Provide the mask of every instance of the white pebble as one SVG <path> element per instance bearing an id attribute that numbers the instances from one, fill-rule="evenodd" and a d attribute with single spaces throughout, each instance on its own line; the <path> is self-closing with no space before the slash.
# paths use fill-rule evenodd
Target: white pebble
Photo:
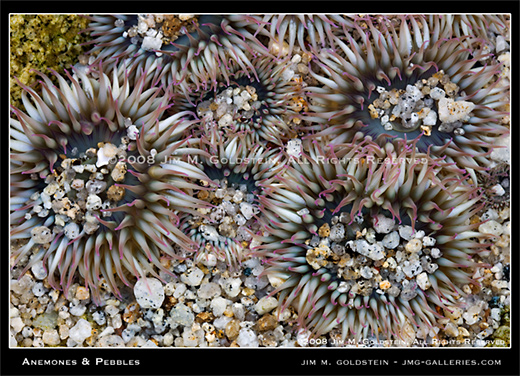
<path id="1" fill-rule="evenodd" d="M 278 303 L 277 299 L 274 297 L 270 297 L 266 296 L 262 298 L 256 303 L 256 304 L 254 308 L 258 314 L 263 315 L 271 311 L 275 308 L 277 307 Z"/>
<path id="2" fill-rule="evenodd" d="M 213 282 L 209 282 L 201 285 L 197 292 L 199 298 L 204 299 L 210 299 L 216 296 L 219 296 L 221 292 L 221 288 L 218 284 Z"/>
<path id="3" fill-rule="evenodd" d="M 399 235 L 397 231 L 392 231 L 392 232 L 384 236 L 383 241 L 382 239 L 382 244 L 385 248 L 392 249 L 396 248 L 399 244 Z"/>
<path id="4" fill-rule="evenodd" d="M 242 281 L 238 278 L 220 278 L 219 283 L 228 297 L 233 298 L 237 296 L 240 293 Z"/>
<path id="5" fill-rule="evenodd" d="M 11 318 L 10 324 L 14 331 L 14 333 L 18 333 L 21 332 L 25 325 L 21 317 L 16 317 L 12 319 Z"/>
<path id="6" fill-rule="evenodd" d="M 163 284 L 158 279 L 152 278 L 142 278 L 134 285 L 134 294 L 136 298 L 138 304 L 143 308 L 159 308 L 163 302 L 165 297 Z"/>
<path id="7" fill-rule="evenodd" d="M 301 156 L 302 152 L 302 141 L 299 139 L 292 139 L 288 141 L 287 146 L 287 152 L 289 156 L 293 157 L 298 158 Z"/>
<path id="8" fill-rule="evenodd" d="M 413 236 L 414 232 L 411 226 L 405 225 L 407 226 L 402 226 L 401 224 L 398 229 L 400 237 L 406 240 L 411 240 Z"/>
<path id="9" fill-rule="evenodd" d="M 503 229 L 502 225 L 494 220 L 489 220 L 479 226 L 479 232 L 485 234 L 490 234 L 495 236 L 499 236 L 503 233 Z"/>
<path id="10" fill-rule="evenodd" d="M 254 331 L 250 329 L 242 328 L 239 333 L 239 335 L 236 340 L 238 345 L 241 347 L 257 347 L 259 346 L 259 342 L 257 336 Z"/>
<path id="11" fill-rule="evenodd" d="M 219 317 L 222 316 L 227 307 L 227 306 L 230 302 L 230 301 L 222 297 L 217 297 L 212 300 L 210 305 L 213 313 L 215 317 Z"/>
<path id="12" fill-rule="evenodd" d="M 43 280 L 47 275 L 47 271 L 46 271 L 42 260 L 40 260 L 31 267 L 31 270 L 35 279 L 39 280 Z"/>
<path id="13" fill-rule="evenodd" d="M 186 284 L 190 286 L 199 286 L 202 281 L 204 274 L 199 268 L 195 267 L 186 274 L 182 274 L 181 277 L 181 281 Z"/>
<path id="14" fill-rule="evenodd" d="M 386 234 L 393 230 L 394 225 L 395 227 L 395 222 L 393 219 L 385 217 L 384 215 L 380 214 L 379 214 L 373 219 L 373 223 L 374 229 L 377 233 L 382 233 Z"/>
<path id="15" fill-rule="evenodd" d="M 92 328 L 91 324 L 86 320 L 84 319 L 80 319 L 75 326 L 70 329 L 69 334 L 70 339 L 74 341 L 79 344 L 82 344 L 84 340 L 91 336 Z"/>
<path id="16" fill-rule="evenodd" d="M 422 290 L 425 291 L 429 288 L 431 287 L 431 283 L 426 272 L 423 272 L 418 275 L 416 279 L 417 283 Z"/>
<path id="17" fill-rule="evenodd" d="M 453 99 L 441 98 L 438 103 L 438 108 L 439 118 L 441 122 L 446 123 L 453 123 L 457 121 L 462 121 L 467 120 L 470 112 L 474 109 L 475 105 L 473 102 L 463 101 L 454 101 Z"/>

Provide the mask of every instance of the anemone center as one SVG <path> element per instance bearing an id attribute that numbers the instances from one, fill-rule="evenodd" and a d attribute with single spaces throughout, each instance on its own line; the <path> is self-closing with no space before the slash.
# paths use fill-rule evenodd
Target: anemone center
<path id="1" fill-rule="evenodd" d="M 81 139 L 72 139 L 68 146 L 66 154 L 61 154 L 61 162 L 53 171 L 44 178 L 44 185 L 41 191 L 35 193 L 30 197 L 32 209 L 26 216 L 53 217 L 52 228 L 42 226 L 33 232 L 33 240 L 41 242 L 40 236 L 53 237 L 58 234 L 63 233 L 68 239 L 73 240 L 84 234 L 92 234 L 99 228 L 103 218 L 118 222 L 118 216 L 110 210 L 131 200 L 133 196 L 131 192 L 127 192 L 123 184 L 134 183 L 138 180 L 127 172 L 131 168 L 128 164 L 129 159 L 136 158 L 135 147 L 136 129 L 128 121 L 124 122 L 128 129 L 117 132 L 108 132 L 105 125 L 99 125 L 88 136 L 83 134 Z M 111 141 L 103 142 L 96 142 L 100 137 Z M 82 145 L 84 150 L 78 150 Z"/>
<path id="2" fill-rule="evenodd" d="M 247 84 L 241 80 L 237 80 L 237 82 L 220 89 L 216 96 L 210 98 L 206 98 L 197 105 L 196 111 L 198 116 L 208 121 L 216 121 L 220 128 L 229 128 L 233 130 L 236 126 L 235 122 L 251 124 L 256 127 L 260 126 L 261 115 L 265 107 L 265 102 L 261 97 L 261 92 L 257 91 L 257 87 L 251 83 Z"/>
<path id="3" fill-rule="evenodd" d="M 423 230 L 415 231 L 410 225 L 397 225 L 393 219 L 381 214 L 372 217 L 368 214 L 355 215 L 353 223 L 349 213 L 343 212 L 339 215 L 333 216 L 329 222 L 323 223 L 316 234 L 305 242 L 307 247 L 306 262 L 324 281 L 330 281 L 329 289 L 334 290 L 353 299 L 358 295 L 362 296 L 381 295 L 385 294 L 408 301 L 417 295 L 417 287 L 425 291 L 432 286 L 428 276 L 438 269 L 436 261 L 441 255 L 440 249 L 433 247 L 437 240 L 432 236 L 427 236 Z"/>
<path id="4" fill-rule="evenodd" d="M 191 235 L 199 234 L 205 241 L 213 245 L 224 244 L 231 242 L 238 242 L 245 246 L 249 245 L 253 238 L 253 234 L 257 233 L 260 229 L 260 224 L 257 217 L 260 213 L 256 199 L 257 191 L 252 178 L 241 174 L 229 173 L 224 177 L 212 180 L 219 185 L 217 189 L 208 191 L 203 190 L 198 193 L 198 198 L 209 203 L 213 207 L 198 209 L 200 216 L 193 216 L 188 222 L 192 229 Z M 208 176 L 213 178 L 212 174 L 208 172 Z"/>
<path id="5" fill-rule="evenodd" d="M 469 120 L 469 115 L 475 106 L 473 102 L 461 100 L 463 96 L 459 94 L 459 88 L 442 70 L 429 76 L 418 79 L 416 83 L 407 85 L 405 89 L 398 89 L 394 88 L 389 91 L 379 85 L 376 90 L 380 95 L 368 107 L 371 118 L 380 120 L 381 127 L 385 130 L 406 133 L 418 130 L 423 131 L 425 136 L 431 136 L 433 131 L 447 134 L 464 135 L 463 124 Z"/>

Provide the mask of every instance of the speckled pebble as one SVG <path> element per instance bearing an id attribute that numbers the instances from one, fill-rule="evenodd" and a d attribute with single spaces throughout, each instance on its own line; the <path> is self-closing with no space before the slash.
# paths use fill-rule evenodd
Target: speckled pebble
<path id="1" fill-rule="evenodd" d="M 134 294 L 136 298 L 138 304 L 143 308 L 159 308 L 163 302 L 165 297 L 163 284 L 158 279 L 152 278 L 142 278 L 135 284 L 134 289 Z"/>

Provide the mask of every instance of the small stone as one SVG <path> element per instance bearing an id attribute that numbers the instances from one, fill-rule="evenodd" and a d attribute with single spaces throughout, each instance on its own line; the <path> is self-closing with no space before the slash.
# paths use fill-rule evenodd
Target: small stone
<path id="1" fill-rule="evenodd" d="M 454 101 L 453 99 L 441 98 L 438 103 L 438 112 L 440 121 L 444 123 L 453 123 L 457 121 L 466 121 L 469 117 L 469 113 L 474 109 L 475 105 L 473 102 L 463 101 Z"/>
<path id="2" fill-rule="evenodd" d="M 204 274 L 201 269 L 200 269 L 196 267 L 192 269 L 186 274 L 182 274 L 181 277 L 181 281 L 186 284 L 190 286 L 199 286 L 201 283 L 204 276 Z"/>
<path id="3" fill-rule="evenodd" d="M 405 246 L 406 251 L 410 253 L 418 253 L 422 248 L 422 241 L 418 239 L 413 239 L 409 241 Z"/>
<path id="4" fill-rule="evenodd" d="M 328 237 L 330 234 L 330 227 L 328 223 L 325 223 L 319 228 L 318 233 L 320 237 Z"/>
<path id="5" fill-rule="evenodd" d="M 227 337 L 231 340 L 235 340 L 238 337 L 240 330 L 239 320 L 232 320 L 226 324 L 225 329 L 225 333 Z"/>
<path id="6" fill-rule="evenodd" d="M 154 278 L 142 278 L 134 285 L 134 294 L 136 298 L 138 304 L 143 308 L 159 308 L 162 304 L 164 300 L 165 296 L 164 291 L 164 287 L 158 279 Z"/>
<path id="7" fill-rule="evenodd" d="M 258 301 L 255 306 L 255 310 L 258 314 L 263 315 L 271 311 L 277 307 L 278 303 L 277 299 L 274 297 L 265 296 Z"/>
<path id="8" fill-rule="evenodd" d="M 69 332 L 69 337 L 74 341 L 79 344 L 82 344 L 84 340 L 91 336 L 92 334 L 92 327 L 90 323 L 86 320 L 84 319 L 80 319 L 75 326 L 70 329 Z"/>
<path id="9" fill-rule="evenodd" d="M 406 226 L 401 225 L 398 229 L 400 237 L 406 240 L 411 240 L 413 236 L 414 232 L 411 226 L 405 225 Z"/>
<path id="10" fill-rule="evenodd" d="M 383 246 L 388 249 L 395 249 L 399 244 L 400 238 L 399 240 L 399 235 L 397 231 L 392 231 L 392 232 L 384 236 L 382 243 Z"/>
<path id="11" fill-rule="evenodd" d="M 395 225 L 395 221 L 393 219 L 385 217 L 384 215 L 380 214 L 378 214 L 373 220 L 373 225 L 376 232 L 376 233 L 383 234 L 388 234 L 393 229 Z"/>
<path id="12" fill-rule="evenodd" d="M 301 157 L 302 151 L 302 141 L 299 139 L 292 139 L 290 140 L 289 140 L 286 147 L 287 149 L 287 154 L 292 157 L 297 158 Z"/>
<path id="13" fill-rule="evenodd" d="M 81 317 L 86 311 L 86 306 L 79 304 L 75 305 L 72 305 L 69 309 L 70 314 L 71 314 L 74 316 Z"/>
<path id="14" fill-rule="evenodd" d="M 444 90 L 440 88 L 434 87 L 436 88 L 431 89 L 429 95 L 430 93 L 430 97 L 435 100 L 440 100 L 445 97 L 446 94 Z"/>
<path id="15" fill-rule="evenodd" d="M 496 45 L 495 49 L 497 53 L 501 53 L 504 51 L 506 51 L 510 49 L 509 45 L 505 39 L 502 35 L 498 35 L 496 39 Z"/>
<path id="16" fill-rule="evenodd" d="M 446 334 L 452 337 L 456 337 L 459 335 L 459 331 L 457 327 L 454 323 L 450 322 L 446 324 L 445 331 Z"/>
<path id="17" fill-rule="evenodd" d="M 416 278 L 417 283 L 422 290 L 425 291 L 431 287 L 431 283 L 426 272 L 421 272 Z"/>
<path id="18" fill-rule="evenodd" d="M 503 229 L 502 225 L 494 220 L 489 220 L 479 226 L 479 232 L 485 234 L 490 234 L 495 236 L 499 236 L 503 233 Z"/>
<path id="19" fill-rule="evenodd" d="M 259 346 L 259 342 L 257 337 L 255 333 L 250 329 L 242 328 L 239 333 L 239 335 L 236 340 L 237 344 L 241 347 L 257 347 Z"/>
<path id="20" fill-rule="evenodd" d="M 221 289 L 220 287 L 217 283 L 211 282 L 200 285 L 202 286 L 197 291 L 198 296 L 202 299 L 210 299 L 214 297 L 219 296 L 221 293 Z"/>
<path id="21" fill-rule="evenodd" d="M 382 290 L 386 290 L 390 288 L 392 286 L 390 282 L 386 280 L 385 281 L 381 281 L 379 285 L 379 286 Z"/>
<path id="22" fill-rule="evenodd" d="M 115 202 L 119 201 L 124 197 L 125 193 L 125 188 L 124 188 L 120 186 L 113 185 L 112 184 L 107 191 L 107 196 L 108 200 Z"/>
<path id="23" fill-rule="evenodd" d="M 226 278 L 221 278 L 219 282 L 224 291 L 227 295 L 228 297 L 233 298 L 237 296 L 240 293 L 242 281 L 238 278 L 232 278 L 224 279 Z"/>
<path id="24" fill-rule="evenodd" d="M 52 330 L 48 330 L 44 331 L 42 338 L 43 342 L 47 345 L 52 346 L 56 346 L 60 344 L 61 340 L 57 330 L 53 329 Z"/>
<path id="25" fill-rule="evenodd" d="M 215 297 L 211 302 L 210 306 L 215 317 L 219 317 L 223 315 L 230 301 L 222 297 Z"/>
<path id="26" fill-rule="evenodd" d="M 175 306 L 170 312 L 170 316 L 173 322 L 185 327 L 188 327 L 192 325 L 195 319 L 195 317 L 191 309 L 184 304 L 180 303 Z"/>
<path id="27" fill-rule="evenodd" d="M 25 326 L 25 325 L 21 317 L 16 317 L 12 319 L 11 320 L 10 324 L 14 331 L 14 333 L 20 333 Z"/>
<path id="28" fill-rule="evenodd" d="M 54 234 L 48 227 L 44 226 L 38 226 L 31 229 L 31 233 L 32 239 L 33 240 L 35 244 L 46 244 L 51 242 L 54 238 Z"/>
<path id="29" fill-rule="evenodd" d="M 90 297 L 89 290 L 86 288 L 82 286 L 79 286 L 76 291 L 76 298 L 80 300 L 85 300 L 89 298 Z"/>
<path id="30" fill-rule="evenodd" d="M 468 325 L 472 325 L 476 323 L 481 319 L 480 315 L 481 307 L 478 305 L 473 305 L 467 310 L 469 311 L 464 312 L 462 316 Z"/>
<path id="31" fill-rule="evenodd" d="M 118 161 L 120 162 L 117 162 L 112 171 L 111 174 L 112 179 L 116 182 L 122 182 L 125 178 L 125 176 L 127 171 L 127 167 L 126 162 L 122 161 Z"/>
<path id="32" fill-rule="evenodd" d="M 279 324 L 274 316 L 270 314 L 265 314 L 267 315 L 264 315 L 257 321 L 256 326 L 257 330 L 262 332 L 270 330 L 272 330 Z"/>
<path id="33" fill-rule="evenodd" d="M 31 267 L 31 270 L 35 279 L 39 280 L 43 280 L 47 275 L 47 272 L 43 264 L 43 262 L 44 261 L 40 260 Z"/>
<path id="34" fill-rule="evenodd" d="M 308 249 L 306 253 L 306 259 L 307 263 L 313 267 L 316 271 L 322 267 L 327 266 L 329 262 L 327 260 L 331 253 L 331 251 L 329 247 L 323 244 L 315 248 Z"/>

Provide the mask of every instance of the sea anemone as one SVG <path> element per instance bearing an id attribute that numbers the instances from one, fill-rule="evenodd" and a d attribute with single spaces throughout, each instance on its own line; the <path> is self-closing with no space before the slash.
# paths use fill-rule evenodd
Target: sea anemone
<path id="1" fill-rule="evenodd" d="M 148 14 L 146 15 L 100 15 L 88 16 L 91 22 L 87 30 L 94 39 L 90 43 L 95 44 L 90 53 L 94 57 L 92 62 L 95 66 L 101 60 L 106 71 L 117 67 L 119 60 L 121 68 L 133 75 L 143 69 L 150 73 L 148 78 L 155 81 L 159 79 L 168 86 L 181 84 L 186 78 L 197 85 L 216 84 L 216 76 L 232 62 L 236 63 L 244 69 L 252 69 L 252 65 L 245 53 L 248 52 L 254 55 L 259 52 L 266 53 L 267 49 L 251 33 L 241 26 L 247 16 L 187 15 L 170 15 Z"/>
<path id="2" fill-rule="evenodd" d="M 263 244 L 256 251 L 267 261 L 266 273 L 282 281 L 272 295 L 279 293 L 279 303 L 283 309 L 291 305 L 297 310 L 299 326 L 318 336 L 339 327 L 344 339 L 348 337 L 359 340 L 370 335 L 406 340 L 410 331 L 422 333 L 423 338 L 441 316 L 435 308 L 449 309 L 458 304 L 462 284 L 475 283 L 468 268 L 477 264 L 471 258 L 483 247 L 476 239 L 482 236 L 474 229 L 479 225 L 466 223 L 479 210 L 477 188 L 468 184 L 467 179 L 456 166 L 416 151 L 414 144 L 408 145 L 403 141 L 387 143 L 383 149 L 369 140 L 355 142 L 324 152 L 316 143 L 300 160 L 295 160 L 280 179 L 281 183 L 260 200 L 265 209 L 268 235 L 261 240 Z"/>
<path id="3" fill-rule="evenodd" d="M 219 129 L 224 136 L 229 137 L 237 133 L 248 133 L 253 143 L 264 141 L 270 142 L 276 145 L 281 145 L 290 138 L 296 136 L 296 127 L 300 124 L 299 113 L 307 109 L 306 99 L 301 95 L 302 75 L 296 71 L 296 63 L 291 63 L 290 58 L 280 59 L 273 59 L 267 56 L 249 58 L 253 66 L 253 71 L 243 69 L 239 64 L 231 63 L 228 70 L 222 70 L 217 76 L 217 86 L 212 89 L 196 87 L 193 83 L 188 88 L 189 94 L 179 93 L 175 96 L 172 111 L 194 111 L 201 120 L 204 135 L 209 136 L 215 128 Z"/>
<path id="4" fill-rule="evenodd" d="M 207 258 L 209 253 L 216 256 L 217 260 L 226 262 L 230 268 L 235 269 L 250 252 L 250 248 L 257 245 L 255 239 L 261 229 L 262 216 L 259 198 L 265 195 L 269 188 L 277 179 L 277 175 L 285 166 L 286 157 L 278 148 L 270 149 L 258 144 L 251 147 L 250 142 L 244 134 L 238 134 L 231 138 L 214 142 L 205 142 L 205 148 L 211 157 L 198 158 L 197 162 L 200 168 L 212 181 L 200 181 L 201 186 L 211 188 L 199 192 L 197 197 L 208 204 L 209 208 L 200 208 L 196 214 L 187 213 L 181 217 L 181 228 L 192 240 L 198 244 L 196 260 Z"/>
<path id="5" fill-rule="evenodd" d="M 171 96 L 160 87 L 146 87 L 146 72 L 132 85 L 126 80 L 112 79 L 100 71 L 99 78 L 92 78 L 79 70 L 73 77 L 67 72 L 67 79 L 53 71 L 60 85 L 55 87 L 44 73 L 41 94 L 24 85 L 22 99 L 27 112 L 11 107 L 16 117 L 10 119 L 11 175 L 11 239 L 26 242 L 13 253 L 14 265 L 31 256 L 23 272 L 42 259 L 48 273 L 49 283 L 56 289 L 55 273 L 60 274 L 59 283 L 66 294 L 78 270 L 96 302 L 100 301 L 100 283 L 104 279 L 110 291 L 119 296 L 118 281 L 131 285 L 129 276 L 142 277 L 149 273 L 159 278 L 156 268 L 169 273 L 161 264 L 160 257 L 178 257 L 171 245 L 176 244 L 189 252 L 192 241 L 178 229 L 179 215 L 183 213 L 196 213 L 197 208 L 207 206 L 204 202 L 193 197 L 194 191 L 200 189 L 192 180 L 209 178 L 201 171 L 185 161 L 186 155 L 206 155 L 198 147 L 200 140 L 184 136 L 195 121 L 184 121 L 185 114 L 163 117 Z"/>
<path id="6" fill-rule="evenodd" d="M 479 61 L 488 57 L 482 48 L 475 50 L 466 47 L 463 42 L 471 36 L 452 38 L 447 35 L 439 34 L 437 29 L 427 32 L 426 20 L 416 17 L 402 18 L 398 29 L 390 22 L 388 27 L 376 27 L 370 18 L 364 19 L 365 29 L 359 26 L 360 20 L 355 25 L 357 40 L 350 34 L 335 38 L 336 48 L 320 51 L 310 73 L 320 84 L 307 88 L 310 103 L 309 112 L 302 118 L 308 122 L 305 130 L 315 132 L 312 137 L 335 144 L 350 142 L 358 134 L 370 137 L 381 146 L 393 138 L 412 140 L 421 137 L 416 145 L 421 153 L 431 149 L 432 155 L 445 155 L 461 167 L 478 170 L 485 170 L 489 163 L 487 156 L 493 147 L 494 141 L 509 130 L 499 122 L 504 113 L 497 109 L 509 102 L 509 87 L 500 85 L 495 76 L 500 75 L 501 64 L 494 62 L 482 66 Z"/>

